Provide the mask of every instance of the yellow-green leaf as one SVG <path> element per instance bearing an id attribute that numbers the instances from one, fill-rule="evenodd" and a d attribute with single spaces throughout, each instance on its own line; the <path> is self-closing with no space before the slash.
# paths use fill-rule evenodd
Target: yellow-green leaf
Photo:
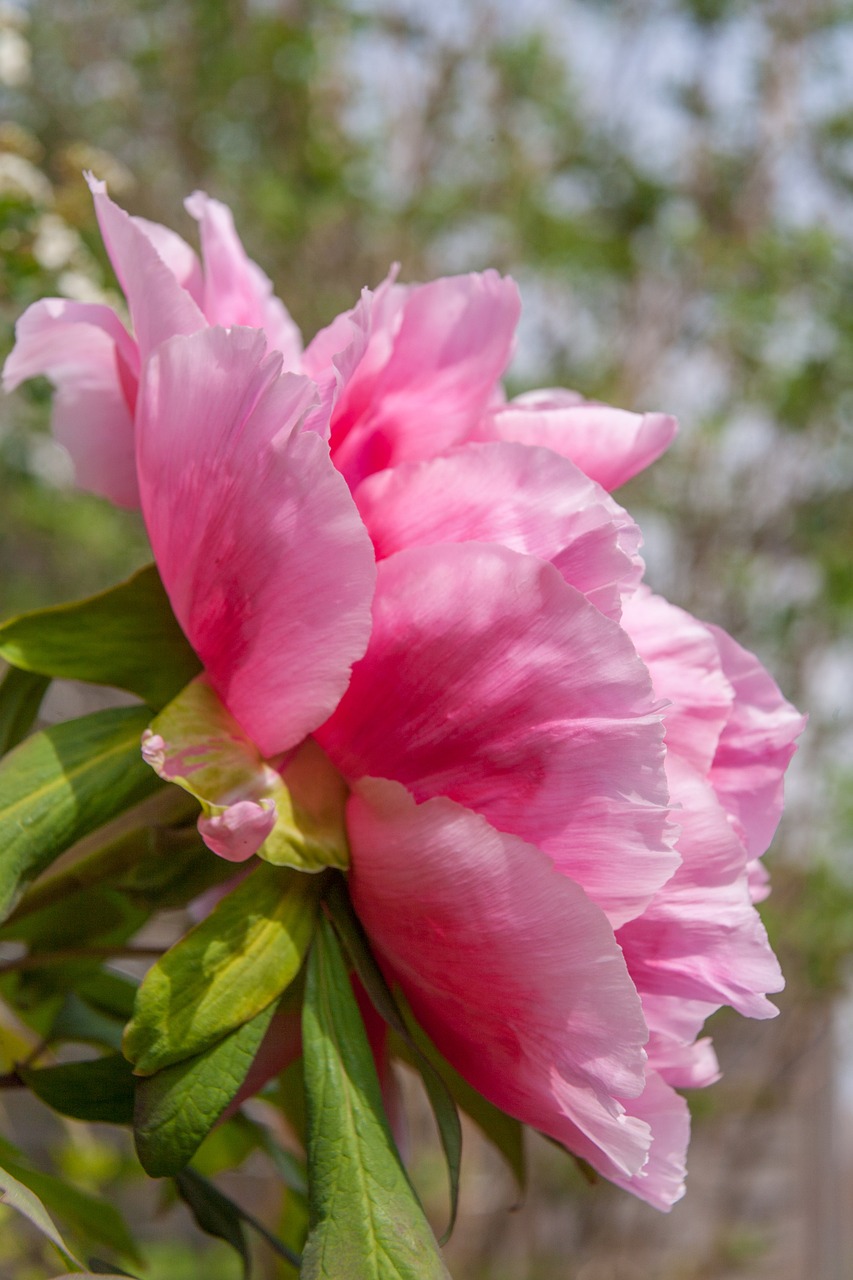
<path id="1" fill-rule="evenodd" d="M 15 667 L 50 677 L 61 677 L 121 688 L 137 695 L 156 710 L 163 706 L 199 671 L 201 664 L 178 625 L 154 564 L 135 573 L 128 581 L 92 597 L 18 616 L 0 626 L 0 656 Z"/>
<path id="2" fill-rule="evenodd" d="M 149 1075 L 166 1066 L 205 1051 L 230 1032 L 256 1016 L 285 990 L 299 971 L 314 929 L 321 886 L 320 878 L 261 863 L 240 884 L 218 903 L 214 910 L 153 965 L 137 993 L 134 1017 L 126 1029 L 123 1048 L 139 1075 Z"/>

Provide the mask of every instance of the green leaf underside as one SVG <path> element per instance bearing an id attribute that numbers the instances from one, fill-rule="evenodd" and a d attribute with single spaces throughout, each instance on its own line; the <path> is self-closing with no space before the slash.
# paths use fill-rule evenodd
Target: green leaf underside
<path id="1" fill-rule="evenodd" d="M 242 1086 L 269 1026 L 277 1005 L 271 1005 L 204 1053 L 168 1067 L 137 1082 L 134 1128 L 137 1153 L 144 1170 L 152 1177 L 174 1176 L 184 1168 Z"/>
<path id="2" fill-rule="evenodd" d="M 129 1124 L 133 1118 L 135 1081 L 130 1066 L 121 1054 L 111 1054 L 101 1058 L 38 1069 L 19 1068 L 18 1073 L 33 1093 L 60 1114 L 83 1121 Z"/>
<path id="3" fill-rule="evenodd" d="M 449 1223 L 441 1242 L 445 1242 L 452 1232 L 457 1217 L 461 1166 L 462 1136 L 455 1095 L 425 1048 L 430 1043 L 421 1031 L 416 1040 L 370 949 L 369 943 L 351 905 L 342 876 L 335 877 L 324 897 L 335 927 L 345 947 L 355 971 L 379 1014 L 407 1047 L 409 1061 L 420 1072 L 435 1118 L 448 1170 L 450 1201 Z"/>
<path id="4" fill-rule="evenodd" d="M 198 1226 L 206 1233 L 225 1240 L 237 1251 L 243 1262 L 243 1273 L 246 1280 L 250 1273 L 251 1261 L 243 1228 L 244 1223 L 256 1230 L 276 1252 L 288 1262 L 299 1267 L 299 1257 L 270 1232 L 262 1223 L 223 1193 L 211 1182 L 192 1168 L 187 1168 L 177 1175 L 175 1182 L 180 1195 L 190 1209 Z"/>
<path id="5" fill-rule="evenodd" d="M 29 731 L 38 713 L 42 700 L 51 680 L 47 677 L 10 667 L 0 683 L 0 756 L 4 755 L 21 741 Z"/>
<path id="6" fill-rule="evenodd" d="M 20 887 L 48 867 L 55 858 L 82 837 L 100 827 L 161 785 L 140 756 L 140 738 L 148 717 L 142 708 L 110 708 L 39 732 L 20 744 L 0 762 L 0 913 L 5 917 Z"/>
<path id="7" fill-rule="evenodd" d="M 165 705 L 200 670 L 200 663 L 178 625 L 155 566 L 151 565 L 141 570 L 123 584 L 84 600 L 44 609 L 12 619 L 0 627 L 0 656 L 13 666 L 46 676 L 73 679 L 121 688 L 136 695 L 156 710 Z"/>
<path id="8" fill-rule="evenodd" d="M 315 924 L 322 880 L 260 862 L 247 877 L 216 905 L 213 911 L 152 966 L 138 991 L 134 1016 L 125 1033 L 124 1050 L 139 1075 L 150 1075 L 164 1067 L 206 1051 L 229 1033 L 261 1012 L 286 989 L 301 967 Z"/>
<path id="9" fill-rule="evenodd" d="M 218 817 L 237 801 L 251 801 L 276 810 L 276 824 L 258 851 L 260 857 L 271 863 L 314 872 L 329 866 L 344 868 L 349 864 L 343 817 L 345 786 L 316 744 L 306 744 L 298 756 L 311 755 L 307 793 L 319 802 L 323 813 L 316 819 L 294 805 L 293 796 L 274 763 L 264 759 L 222 703 L 204 676 L 191 681 L 150 724 L 151 733 L 163 741 L 163 753 L 152 754 L 152 765 L 163 779 L 178 785 L 198 800 L 206 817 Z M 296 782 L 302 781 L 296 764 Z"/>
<path id="10" fill-rule="evenodd" d="M 332 925 L 322 918 L 309 958 L 303 1017 L 303 1053 L 308 1112 L 308 1150 L 311 1226 L 303 1257 L 300 1280 L 449 1280 L 436 1242 L 401 1163 L 385 1117 L 373 1059 Z"/>

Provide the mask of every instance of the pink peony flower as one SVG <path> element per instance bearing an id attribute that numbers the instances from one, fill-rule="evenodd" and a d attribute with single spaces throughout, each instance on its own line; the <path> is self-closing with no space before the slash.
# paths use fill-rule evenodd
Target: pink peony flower
<path id="1" fill-rule="evenodd" d="M 126 217 L 95 183 L 101 227 L 130 308 L 135 339 L 108 309 L 45 301 L 26 312 L 5 371 L 8 384 L 45 371 L 57 385 L 56 427 L 77 461 L 81 482 L 121 502 L 139 498 L 161 575 L 180 623 L 206 668 L 185 709 L 159 716 L 145 754 L 162 775 L 185 784 L 216 759 L 221 781 L 199 824 L 212 850 L 234 861 L 288 847 L 288 794 L 344 794 L 350 894 L 380 961 L 442 1053 L 485 1096 L 661 1209 L 682 1195 L 689 1119 L 679 1088 L 706 1085 L 719 1073 L 709 1041 L 695 1040 L 708 1013 L 726 1003 L 753 1017 L 772 1016 L 781 978 L 753 904 L 762 881 L 757 869 L 780 815 L 782 778 L 802 722 L 752 655 L 643 588 L 638 528 L 607 492 L 659 456 L 675 434 L 672 418 L 631 414 L 550 390 L 506 403 L 500 387 L 519 312 L 516 286 L 492 272 L 404 288 L 390 278 L 300 351 L 298 336 L 264 276 L 244 255 L 224 207 L 197 195 L 187 207 L 201 221 L 204 268 L 172 233 Z"/>

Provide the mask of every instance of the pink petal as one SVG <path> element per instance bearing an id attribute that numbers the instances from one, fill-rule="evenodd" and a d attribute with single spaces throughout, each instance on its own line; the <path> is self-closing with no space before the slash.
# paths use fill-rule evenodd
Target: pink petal
<path id="1" fill-rule="evenodd" d="M 146 230 L 109 199 L 104 184 L 90 177 L 89 182 L 104 243 L 128 303 L 137 342 L 143 359 L 161 342 L 172 336 L 192 333 L 206 327 L 205 318 L 190 295 L 181 285 L 158 253 Z"/>
<path id="2" fill-rule="evenodd" d="M 704 775 L 709 771 L 723 729 L 729 719 L 734 701 L 734 692 L 723 672 L 717 643 L 707 626 L 644 588 L 623 602 L 622 623 L 649 669 L 656 694 L 671 703 L 664 713 L 667 750 L 678 754 Z"/>
<path id="3" fill-rule="evenodd" d="M 805 727 L 806 720 L 782 695 L 777 685 L 757 658 L 739 645 L 719 627 L 708 626 L 718 645 L 723 671 L 735 691 L 735 703 L 730 719 L 723 730 L 710 775 L 715 791 L 729 814 L 733 817 L 752 858 L 760 857 L 769 846 L 781 816 L 784 773 L 796 749 L 795 740 Z"/>
<path id="4" fill-rule="evenodd" d="M 617 922 L 636 915 L 677 866 L 667 815 L 661 727 L 647 674 L 623 631 L 563 581 L 554 566 L 494 545 L 471 543 L 406 549 L 380 563 L 371 644 L 335 714 L 316 736 L 345 777 L 389 777 L 406 785 L 419 800 L 443 794 L 483 814 L 494 826 L 543 847 Z"/>
<path id="5" fill-rule="evenodd" d="M 491 271 L 477 275 L 444 278 L 409 290 L 405 295 L 391 290 L 384 302 L 388 325 L 375 316 L 367 362 L 371 375 L 357 380 L 349 396 L 341 396 L 331 436 L 334 460 L 353 487 L 368 474 L 400 462 L 434 456 L 471 435 L 508 363 L 521 305 L 515 283 Z"/>
<path id="6" fill-rule="evenodd" d="M 685 1194 L 686 1156 L 690 1133 L 690 1114 L 686 1103 L 658 1073 L 649 1070 L 645 1090 L 640 1098 L 631 1100 L 627 1107 L 628 1114 L 633 1118 L 642 1120 L 649 1126 L 652 1138 L 648 1159 L 642 1170 L 636 1175 L 626 1178 L 616 1173 L 610 1174 L 602 1162 L 592 1163 L 615 1182 L 656 1208 L 666 1212 Z"/>
<path id="7" fill-rule="evenodd" d="M 618 487 L 651 464 L 666 450 L 677 432 L 676 419 L 660 413 L 638 414 L 590 402 L 578 402 L 577 393 L 546 389 L 520 396 L 485 420 L 478 430 L 482 438 L 495 438 L 545 446 L 571 459 L 589 476 L 608 490 Z"/>
<path id="8" fill-rule="evenodd" d="M 305 428 L 316 430 L 326 439 L 330 438 L 331 422 L 340 400 L 367 362 L 374 311 L 383 292 L 391 285 L 387 281 L 375 294 L 364 288 L 358 304 L 352 310 L 337 317 L 328 327 L 317 334 L 303 355 L 302 370 L 315 380 L 320 390 L 320 404 L 306 417 Z"/>
<path id="9" fill-rule="evenodd" d="M 456 541 L 491 541 L 553 562 L 567 582 L 585 594 L 602 612 L 619 619 L 622 592 L 633 588 L 644 572 L 638 552 L 641 534 L 629 516 L 597 485 L 566 459 L 558 458 L 550 451 L 517 444 L 470 444 L 437 459 L 401 465 L 368 477 L 355 492 L 356 503 L 372 537 L 378 560 L 406 547 Z"/>
<path id="10" fill-rule="evenodd" d="M 612 1094 L 635 1095 L 643 1088 L 645 1028 L 638 1001 L 605 918 L 578 886 L 557 872 L 541 852 L 511 836 L 498 834 L 484 819 L 442 797 L 417 805 L 401 786 L 373 779 L 359 783 L 347 809 L 353 855 L 350 886 L 354 905 L 392 980 L 400 984 L 419 1022 L 458 1071 L 496 1105 L 585 1155 L 603 1151 L 624 1175 L 640 1169 L 648 1144 L 645 1125 L 628 1122 Z"/>
<path id="11" fill-rule="evenodd" d="M 277 814 L 274 804 L 268 801 L 259 803 L 243 800 L 229 806 L 223 814 L 208 817 L 203 816 L 198 819 L 198 828 L 204 842 L 213 852 L 229 861 L 242 862 L 257 853 L 275 826 Z"/>
<path id="12" fill-rule="evenodd" d="M 32 377 L 46 375 L 56 387 L 53 414 L 54 435 L 73 458 L 78 486 L 106 497 L 120 506 L 133 507 L 139 503 L 135 468 L 133 419 L 138 361 L 136 346 L 114 312 L 107 306 L 72 302 L 60 299 L 45 299 L 28 308 L 16 325 L 16 345 L 6 361 L 2 379 L 8 391 Z"/>
<path id="13" fill-rule="evenodd" d="M 272 283 L 260 267 L 249 258 L 237 234 L 230 209 L 224 204 L 209 197 L 202 191 L 197 191 L 185 201 L 186 210 L 199 222 L 204 264 L 204 312 L 209 324 L 227 327 L 238 325 L 264 329 L 269 347 L 282 353 L 285 370 L 299 370 L 302 345 L 299 330 L 281 301 L 274 295 Z"/>
<path id="14" fill-rule="evenodd" d="M 346 687 L 351 664 L 363 654 L 369 634 L 374 568 L 372 549 L 345 484 L 330 462 L 327 445 L 314 433 L 295 429 L 316 395 L 309 379 L 279 373 L 280 355 L 265 356 L 264 336 L 254 331 L 213 329 L 165 343 L 152 357 L 143 382 L 139 409 L 138 462 L 143 509 L 157 563 L 177 616 L 224 703 L 267 758 L 296 744 L 329 715 Z"/>
<path id="15" fill-rule="evenodd" d="M 201 266 L 195 251 L 182 237 L 166 226 L 135 215 L 131 221 L 143 231 L 156 250 L 159 256 L 181 286 L 199 307 L 203 307 L 204 283 Z"/>
<path id="16" fill-rule="evenodd" d="M 659 891 L 642 916 L 624 925 L 618 933 L 632 977 L 641 993 L 649 992 L 729 1004 L 745 1015 L 760 1018 L 774 1017 L 779 1010 L 766 999 L 765 993 L 781 990 L 785 983 L 749 894 L 745 853 L 710 785 L 674 755 L 666 760 L 673 800 L 682 806 L 677 814 L 682 828 L 677 847 L 684 861 L 670 881 Z"/>
<path id="17" fill-rule="evenodd" d="M 648 1045 L 649 1061 L 665 1082 L 675 1088 L 704 1088 L 717 1081 L 721 1075 L 719 1063 L 710 1038 L 706 1037 L 693 1043 L 682 1043 L 653 1031 Z"/>

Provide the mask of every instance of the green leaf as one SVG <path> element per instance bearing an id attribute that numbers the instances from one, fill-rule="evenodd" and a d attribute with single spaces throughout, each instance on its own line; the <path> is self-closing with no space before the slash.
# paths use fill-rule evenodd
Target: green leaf
<path id="1" fill-rule="evenodd" d="M 26 736 L 36 717 L 46 690 L 50 683 L 50 678 L 10 667 L 0 683 L 0 756 L 4 755 Z"/>
<path id="2" fill-rule="evenodd" d="M 163 706 L 200 670 L 200 663 L 178 625 L 155 566 L 151 565 L 138 572 L 125 583 L 85 600 L 44 609 L 15 618 L 0 627 L 0 656 L 13 666 L 46 676 L 74 679 L 121 688 L 139 696 L 155 710 Z"/>
<path id="3" fill-rule="evenodd" d="M 213 911 L 152 966 L 138 991 L 134 1016 L 125 1033 L 124 1052 L 142 1076 L 205 1051 L 233 1030 L 256 1016 L 282 993 L 298 973 L 313 932 L 322 882 L 317 878 L 259 862 L 254 871 L 216 905 Z"/>
<path id="4" fill-rule="evenodd" d="M 111 1054 L 101 1058 L 38 1069 L 19 1067 L 17 1073 L 37 1097 L 62 1115 L 85 1121 L 130 1124 L 133 1118 L 135 1082 L 130 1065 L 120 1054 Z"/>
<path id="5" fill-rule="evenodd" d="M 139 1081 L 134 1118 L 134 1130 L 137 1154 L 144 1169 L 152 1177 L 174 1176 L 184 1168 L 242 1086 L 272 1020 L 277 1005 L 271 1003 L 267 1008 L 202 1054 L 175 1064 Z"/>
<path id="6" fill-rule="evenodd" d="M 77 1259 L 62 1238 L 45 1207 L 33 1191 L 6 1169 L 6 1161 L 4 1156 L 0 1162 L 0 1201 L 24 1216 L 54 1245 L 67 1262 L 78 1270 L 82 1269 L 83 1264 Z"/>
<path id="7" fill-rule="evenodd" d="M 149 716 L 142 708 L 110 708 L 42 731 L 25 740 L 0 762 L 0 914 L 6 914 L 21 886 L 45 869 L 61 852 L 156 789 L 159 784 L 140 755 L 140 737 Z"/>
<path id="8" fill-rule="evenodd" d="M 452 1089 L 424 1049 L 430 1043 L 421 1031 L 416 1041 L 407 1021 L 374 958 L 366 936 L 350 902 L 343 877 L 336 876 L 327 889 L 325 899 L 331 918 L 362 984 L 379 1014 L 408 1047 L 410 1061 L 420 1073 L 434 1114 L 448 1169 L 450 1200 L 449 1223 L 440 1243 L 445 1243 L 453 1230 L 458 1210 L 462 1141 L 461 1126 Z"/>
<path id="9" fill-rule="evenodd" d="M 265 759 L 233 718 L 203 675 L 194 680 L 152 721 L 145 745 L 145 757 L 161 778 L 179 786 L 197 799 L 207 819 L 221 817 L 236 801 L 251 802 L 275 814 L 275 824 L 257 854 L 267 862 L 313 872 L 331 866 L 346 868 L 349 857 L 344 823 L 345 783 L 316 743 L 309 739 L 289 762 L 283 776 L 279 769 L 280 761 Z M 303 797 L 301 805 L 294 797 L 292 787 Z"/>
<path id="10" fill-rule="evenodd" d="M 18 1188 L 17 1196 L 23 1189 L 31 1194 L 21 1202 L 40 1211 L 39 1220 L 26 1213 L 78 1268 L 83 1266 L 58 1238 L 45 1229 L 45 1222 L 56 1231 L 45 1209 L 54 1212 L 82 1237 L 115 1250 L 135 1261 L 141 1261 L 138 1250 L 120 1213 L 109 1203 L 79 1190 L 56 1177 L 4 1159 L 0 1177 L 0 1181 L 11 1178 Z M 16 1208 L 20 1206 L 9 1199 L 7 1191 L 3 1197 Z"/>
<path id="11" fill-rule="evenodd" d="M 45 1037 L 50 1044 L 67 1041 L 85 1043 L 107 1048 L 119 1053 L 126 1019 L 119 1019 L 93 1006 L 72 991 L 67 994 L 51 1023 Z"/>
<path id="12" fill-rule="evenodd" d="M 301 1260 L 260 1222 L 223 1193 L 213 1184 L 192 1168 L 187 1168 L 180 1173 L 175 1180 L 180 1196 L 190 1208 L 199 1227 L 207 1233 L 228 1241 L 243 1259 L 244 1278 L 250 1275 L 250 1259 L 243 1229 L 244 1222 L 260 1234 L 275 1251 L 288 1262 L 298 1267 Z M 344 1280 L 343 1275 L 337 1280 Z"/>
<path id="13" fill-rule="evenodd" d="M 303 1256 L 302 1280 L 448 1280 L 448 1274 L 429 1226 L 401 1164 L 383 1110 L 380 1088 L 367 1039 L 333 929 L 323 918 L 309 957 L 303 1018 L 303 1046 L 308 1107 L 308 1151 L 311 1227 Z"/>

